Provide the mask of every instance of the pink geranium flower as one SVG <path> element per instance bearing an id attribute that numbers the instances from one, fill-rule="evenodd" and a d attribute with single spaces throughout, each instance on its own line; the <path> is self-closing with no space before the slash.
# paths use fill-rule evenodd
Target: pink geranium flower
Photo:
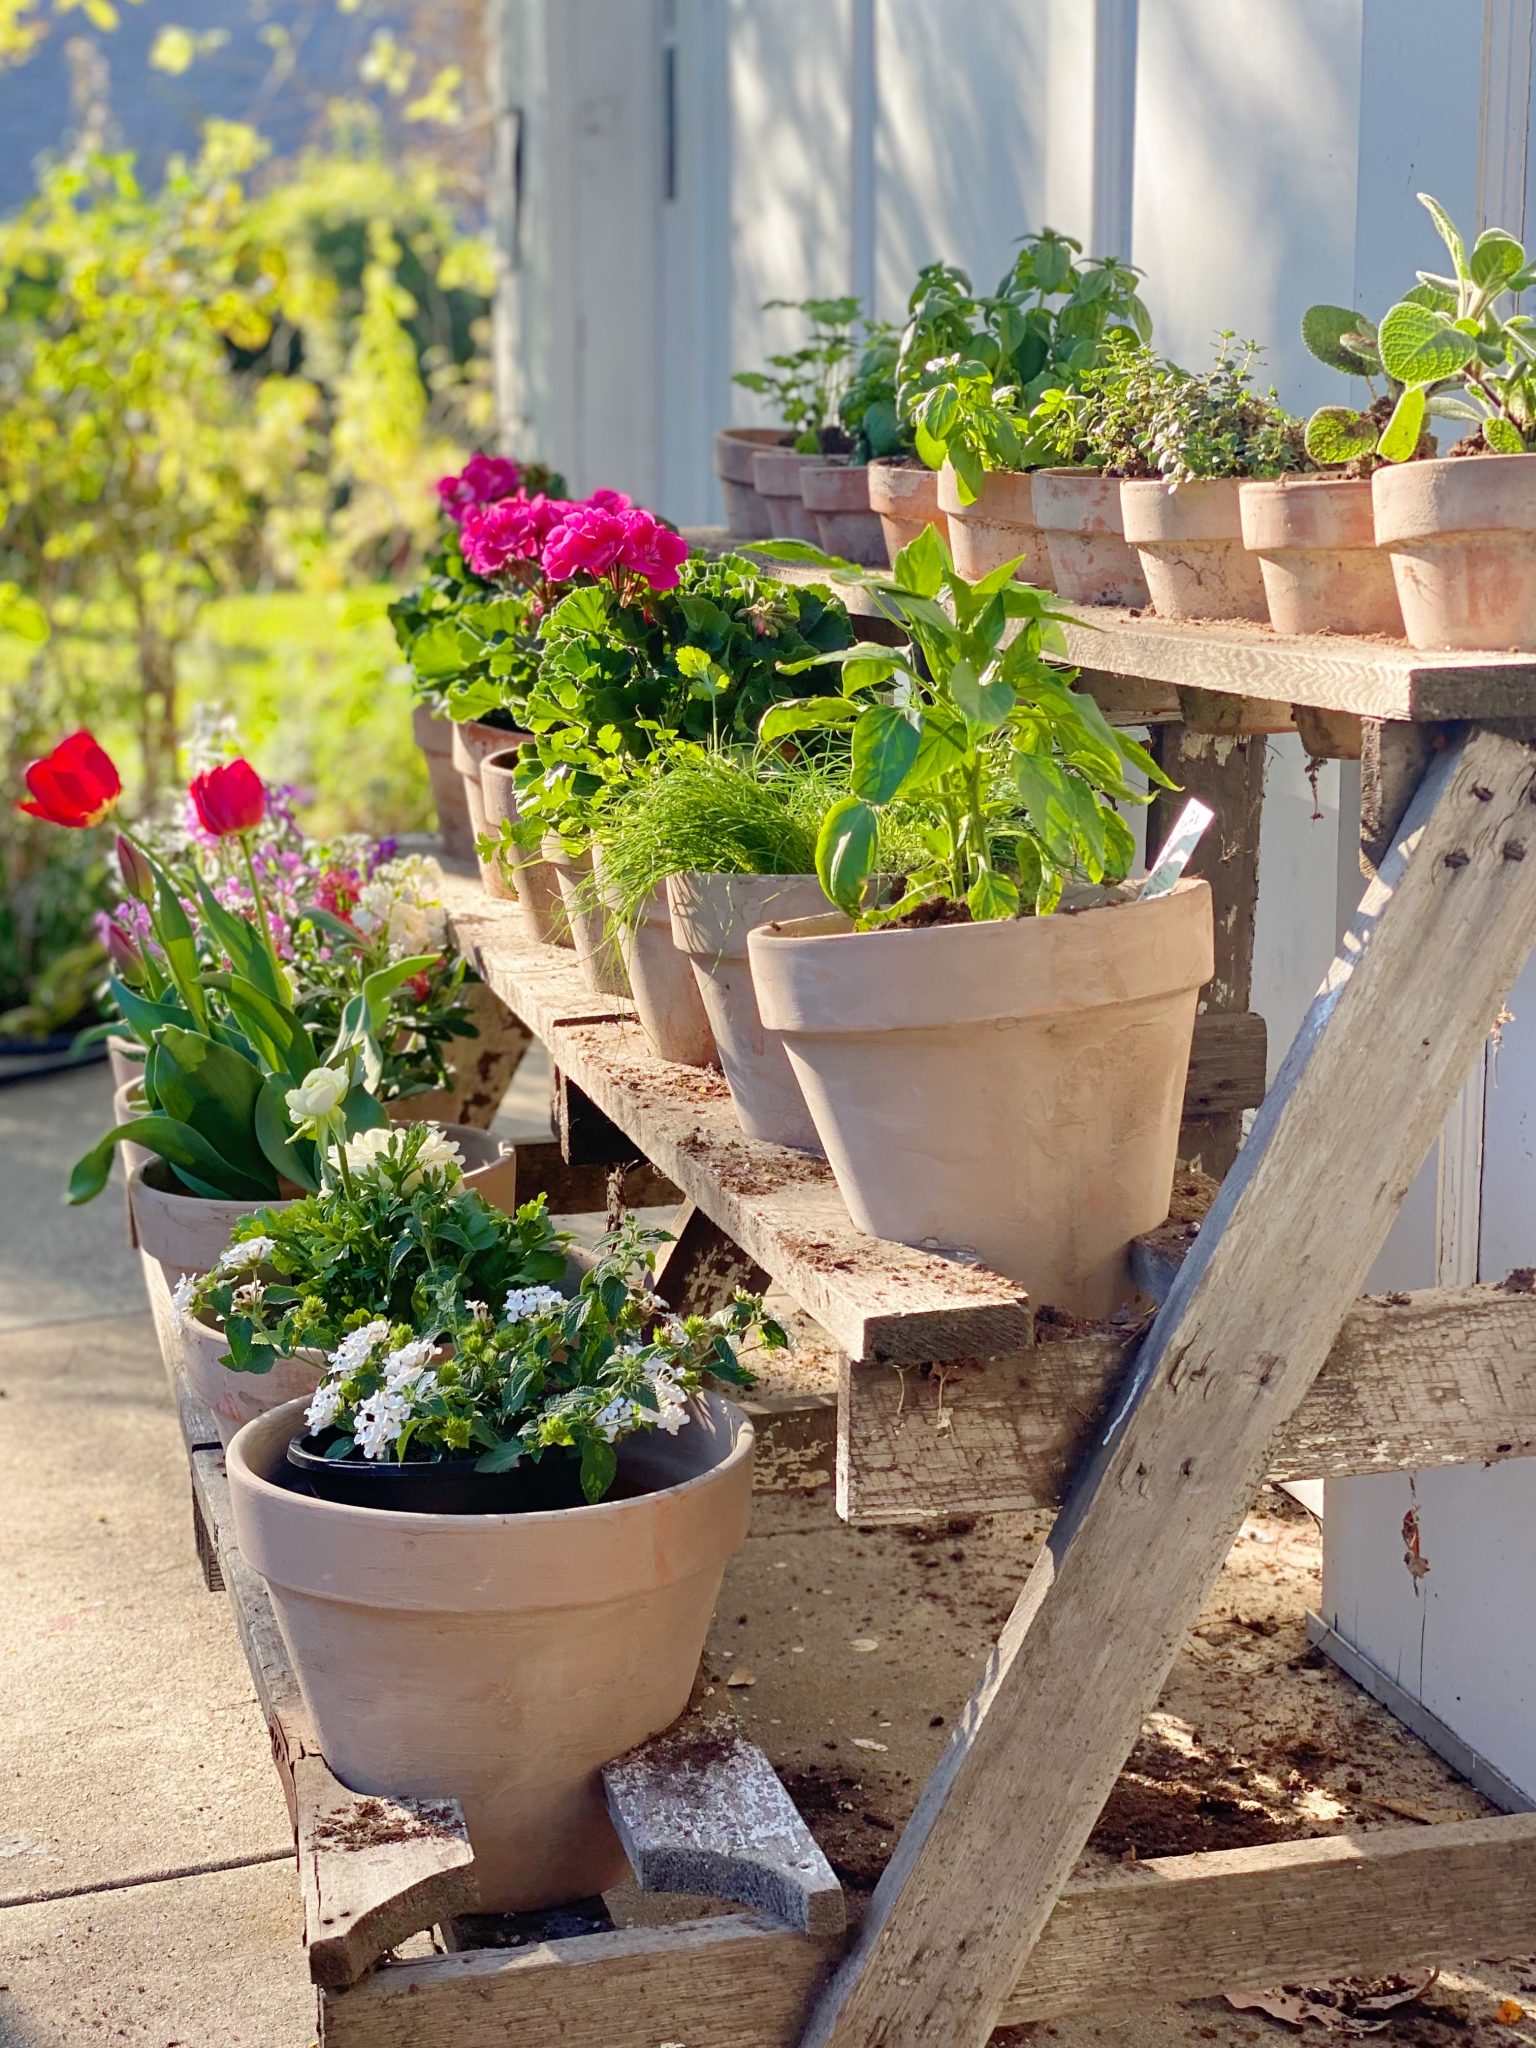
<path id="1" fill-rule="evenodd" d="M 682 536 L 641 507 L 625 513 L 626 532 L 619 559 L 623 566 L 643 576 L 655 591 L 666 591 L 677 587 L 680 567 L 688 557 L 688 545 Z"/>
<path id="2" fill-rule="evenodd" d="M 459 474 L 441 477 L 436 487 L 443 509 L 457 522 L 462 522 L 467 512 L 474 507 L 510 497 L 519 490 L 520 470 L 515 462 L 507 458 L 477 453 L 471 457 Z"/>
<path id="3" fill-rule="evenodd" d="M 486 505 L 476 506 L 464 513 L 459 539 L 466 564 L 473 574 L 488 579 L 501 575 L 512 562 L 533 559 L 540 551 L 542 517 L 534 508 L 542 501 L 531 501 L 521 494 Z"/>
<path id="4" fill-rule="evenodd" d="M 542 563 L 546 576 L 553 582 L 567 582 L 582 572 L 601 577 L 619 558 L 627 533 L 626 515 L 589 502 L 574 507 L 550 534 L 543 549 Z"/>

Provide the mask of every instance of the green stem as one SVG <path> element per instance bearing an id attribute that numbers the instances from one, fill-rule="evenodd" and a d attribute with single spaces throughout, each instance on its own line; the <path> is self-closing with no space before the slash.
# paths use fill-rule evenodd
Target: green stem
<path id="1" fill-rule="evenodd" d="M 249 833 L 241 833 L 239 839 L 245 869 L 252 895 L 258 930 L 271 963 L 279 986 L 284 985 L 285 977 L 277 955 L 266 905 L 257 877 Z"/>

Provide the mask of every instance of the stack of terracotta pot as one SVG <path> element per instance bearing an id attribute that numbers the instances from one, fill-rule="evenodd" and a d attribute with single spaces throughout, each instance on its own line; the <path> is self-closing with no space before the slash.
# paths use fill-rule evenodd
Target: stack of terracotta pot
<path id="1" fill-rule="evenodd" d="M 747 541 L 780 538 L 799 539 L 860 565 L 882 566 L 929 524 L 942 524 L 934 474 L 915 461 L 880 460 L 866 465 L 791 448 L 787 436 L 766 429 L 728 428 L 716 435 L 716 462 L 731 538 Z"/>

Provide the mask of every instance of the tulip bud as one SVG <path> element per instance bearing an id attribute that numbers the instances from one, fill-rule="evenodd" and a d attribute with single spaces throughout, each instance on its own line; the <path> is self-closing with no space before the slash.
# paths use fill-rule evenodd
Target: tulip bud
<path id="1" fill-rule="evenodd" d="M 155 879 L 147 858 L 142 851 L 123 835 L 119 834 L 116 843 L 116 857 L 126 892 L 131 898 L 144 905 L 152 904 L 155 896 Z"/>
<path id="2" fill-rule="evenodd" d="M 110 919 L 107 926 L 106 943 L 109 957 L 116 972 L 131 985 L 137 985 L 145 976 L 145 961 L 142 951 L 133 936 L 119 920 Z"/>

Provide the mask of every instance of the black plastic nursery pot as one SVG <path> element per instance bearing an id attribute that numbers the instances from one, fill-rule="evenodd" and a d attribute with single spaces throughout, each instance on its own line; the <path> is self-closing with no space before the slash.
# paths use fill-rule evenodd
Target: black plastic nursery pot
<path id="1" fill-rule="evenodd" d="M 478 1471 L 474 1458 L 395 1461 L 328 1458 L 325 1453 L 334 1433 L 326 1432 L 319 1436 L 299 1435 L 289 1443 L 287 1467 L 315 1497 L 338 1504 L 409 1513 L 444 1515 L 522 1514 L 584 1507 L 578 1458 L 568 1452 L 547 1452 L 537 1463 L 527 1462 L 504 1473 Z M 610 1498 L 622 1495 L 621 1484 Z"/>

